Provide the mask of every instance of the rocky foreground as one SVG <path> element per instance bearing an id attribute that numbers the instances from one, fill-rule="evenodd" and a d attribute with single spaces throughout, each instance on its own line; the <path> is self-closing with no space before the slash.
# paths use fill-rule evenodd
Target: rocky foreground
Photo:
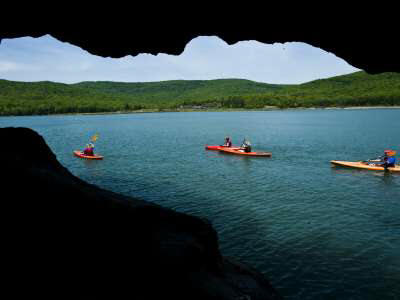
<path id="1" fill-rule="evenodd" d="M 32 130 L 25 128 L 1 128 L 0 133 L 1 146 L 0 157 L 2 170 L 1 189 L 1 199 L 5 233 L 2 237 L 4 286 L 12 293 L 11 299 L 17 299 L 23 294 L 42 299 L 203 299 L 282 299 L 260 273 L 238 262 L 223 257 L 219 250 L 217 233 L 207 221 L 137 199 L 117 194 L 86 183 L 73 175 L 59 163 L 42 137 Z"/>

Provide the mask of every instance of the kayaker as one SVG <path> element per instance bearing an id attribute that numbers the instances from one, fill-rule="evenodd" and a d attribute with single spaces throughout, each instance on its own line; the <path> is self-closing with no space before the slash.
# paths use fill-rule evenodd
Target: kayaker
<path id="1" fill-rule="evenodd" d="M 84 150 L 84 155 L 90 156 L 94 156 L 94 146 L 91 142 L 90 144 L 87 144 L 85 149 Z"/>
<path id="2" fill-rule="evenodd" d="M 89 144 L 86 144 L 86 148 L 85 146 L 83 153 L 84 155 L 88 155 L 89 151 Z"/>
<path id="3" fill-rule="evenodd" d="M 385 150 L 383 159 L 383 163 L 382 165 L 386 170 L 389 167 L 395 167 L 396 160 L 395 156 L 396 152 L 392 150 Z"/>
<path id="4" fill-rule="evenodd" d="M 91 156 L 94 156 L 94 144 L 92 143 L 90 143 L 89 146 L 90 147 L 89 152 Z"/>
<path id="5" fill-rule="evenodd" d="M 225 142 L 223 146 L 230 147 L 232 146 L 232 142 L 229 136 L 225 138 Z"/>
<path id="6" fill-rule="evenodd" d="M 244 148 L 242 149 L 246 152 L 251 152 L 251 145 L 250 141 L 246 140 L 246 138 L 245 138 L 242 143 L 241 148 Z"/>

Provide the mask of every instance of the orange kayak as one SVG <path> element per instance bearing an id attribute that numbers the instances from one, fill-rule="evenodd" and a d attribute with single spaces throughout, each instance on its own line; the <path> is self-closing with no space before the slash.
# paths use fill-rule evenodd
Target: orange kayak
<path id="1" fill-rule="evenodd" d="M 74 151 L 74 155 L 81 158 L 96 160 L 100 160 L 103 159 L 103 156 L 99 155 L 90 156 L 83 154 L 83 152 L 79 150 L 75 150 L 77 151 Z"/>
<path id="2" fill-rule="evenodd" d="M 247 156 L 266 157 L 271 157 L 272 155 L 272 153 L 268 152 L 245 152 L 240 148 L 233 149 L 225 147 L 226 148 L 220 148 L 219 151 L 226 153 L 234 154 L 239 155 Z"/>
<path id="3" fill-rule="evenodd" d="M 385 171 L 384 167 L 374 164 L 369 164 L 361 162 L 354 162 L 342 161 L 338 161 L 332 160 L 331 163 L 336 166 L 348 167 L 353 168 L 368 170 L 381 171 Z M 394 166 L 396 167 L 390 167 L 386 170 L 390 171 L 395 172 L 400 172 L 400 166 L 398 165 Z"/>
<path id="4" fill-rule="evenodd" d="M 210 145 L 212 146 L 206 145 L 205 148 L 207 150 L 220 150 L 222 148 L 236 149 L 240 149 L 240 147 L 233 147 L 235 146 L 230 147 L 221 145 Z"/>

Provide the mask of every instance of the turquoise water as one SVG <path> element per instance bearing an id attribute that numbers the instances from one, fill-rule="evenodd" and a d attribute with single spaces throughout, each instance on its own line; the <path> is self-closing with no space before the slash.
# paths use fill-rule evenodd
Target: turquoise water
<path id="1" fill-rule="evenodd" d="M 400 175 L 330 167 L 330 160 L 360 160 L 377 157 L 385 149 L 391 148 L 400 151 L 400 109 L 374 109 L 370 110 L 296 110 L 253 112 L 152 113 L 148 114 L 67 116 L 0 117 L 0 127 L 21 126 L 32 128 L 42 134 L 61 163 L 74 174 L 89 182 L 110 190 L 155 202 L 164 206 L 209 219 L 218 231 L 223 255 L 236 257 L 260 270 L 287 299 L 400 299 Z M 204 144 L 221 144 L 226 135 L 231 135 L 236 145 L 246 136 L 251 141 L 254 149 L 272 152 L 272 158 L 254 158 L 234 156 L 204 150 Z M 72 151 L 83 147 L 94 133 L 99 133 L 95 151 L 105 156 L 104 161 L 86 161 L 73 156 Z"/>

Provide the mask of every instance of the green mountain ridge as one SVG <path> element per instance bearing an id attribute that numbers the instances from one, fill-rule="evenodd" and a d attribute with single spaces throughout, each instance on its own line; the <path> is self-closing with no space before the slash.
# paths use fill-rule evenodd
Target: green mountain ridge
<path id="1" fill-rule="evenodd" d="M 274 106 L 282 108 L 297 107 L 310 107 L 400 105 L 400 73 L 385 73 L 373 75 L 360 71 L 351 74 L 316 80 L 301 84 L 271 84 L 242 79 L 188 80 L 177 80 L 154 82 L 132 82 L 92 81 L 69 84 L 48 81 L 32 82 L 19 82 L 0 79 L 0 115 L 23 115 L 73 113 L 106 112 L 144 110 L 174 110 L 196 108 L 222 109 L 227 108 L 259 109 L 268 106 Z"/>

